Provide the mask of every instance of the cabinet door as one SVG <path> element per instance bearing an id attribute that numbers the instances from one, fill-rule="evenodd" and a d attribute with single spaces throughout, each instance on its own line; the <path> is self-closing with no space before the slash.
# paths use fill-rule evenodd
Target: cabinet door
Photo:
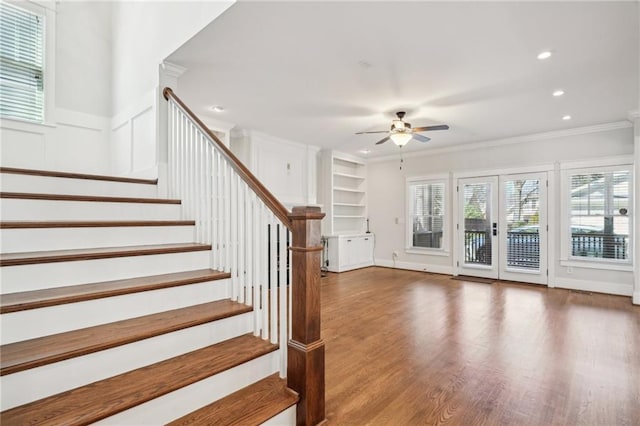
<path id="1" fill-rule="evenodd" d="M 361 255 L 362 257 L 361 263 L 365 263 L 371 265 L 373 264 L 373 259 L 374 239 L 373 235 L 369 236 L 362 237 Z"/>
<path id="2" fill-rule="evenodd" d="M 340 238 L 339 247 L 339 260 L 340 268 L 346 267 L 352 265 L 354 262 L 354 238 L 349 237 L 347 238 Z"/>

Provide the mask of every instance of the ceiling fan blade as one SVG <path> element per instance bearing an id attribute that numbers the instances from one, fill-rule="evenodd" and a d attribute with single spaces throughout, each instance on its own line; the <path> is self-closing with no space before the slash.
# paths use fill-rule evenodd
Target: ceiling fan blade
<path id="1" fill-rule="evenodd" d="M 390 137 L 388 136 L 384 138 L 377 142 L 376 145 L 378 145 L 384 143 L 390 139 Z"/>
<path id="2" fill-rule="evenodd" d="M 386 130 L 382 130 L 384 131 L 366 131 L 354 133 L 357 135 L 364 134 L 370 134 L 383 133 L 387 133 L 390 131 Z"/>
<path id="3" fill-rule="evenodd" d="M 422 135 L 416 134 L 414 132 L 413 136 L 413 140 L 414 139 L 420 142 L 427 142 L 431 140 L 431 139 Z"/>
<path id="4" fill-rule="evenodd" d="M 436 125 L 432 126 L 429 126 L 413 128 L 414 132 L 430 131 L 437 130 L 448 130 L 450 126 L 446 125 Z"/>

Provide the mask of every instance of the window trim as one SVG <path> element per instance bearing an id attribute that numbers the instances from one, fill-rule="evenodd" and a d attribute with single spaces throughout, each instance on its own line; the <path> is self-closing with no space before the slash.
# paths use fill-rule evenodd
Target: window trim
<path id="1" fill-rule="evenodd" d="M 12 122 L 51 127 L 55 125 L 55 70 L 56 66 L 55 57 L 56 42 L 55 44 L 56 14 L 56 2 L 44 0 L 13 0 L 9 2 L 15 6 L 19 7 L 44 17 L 43 32 L 43 82 L 44 88 L 43 117 L 43 121 L 34 121 L 12 117 L 0 117 L 0 121 Z"/>
<path id="2" fill-rule="evenodd" d="M 449 174 L 439 174 L 437 175 L 431 175 L 410 177 L 406 178 L 405 191 L 406 198 L 405 207 L 405 252 L 409 254 L 444 256 L 450 256 L 450 244 L 449 227 L 450 222 L 449 211 L 451 207 L 451 198 L 449 180 Z M 417 184 L 444 184 L 444 204 L 442 246 L 441 248 L 413 247 L 413 229 L 411 215 L 412 202 L 411 193 L 411 186 Z"/>
<path id="3" fill-rule="evenodd" d="M 561 165 L 561 192 L 560 215 L 561 242 L 560 253 L 560 265 L 567 267 L 578 267 L 624 271 L 629 271 L 633 269 L 633 257 L 635 240 L 634 235 L 634 172 L 633 162 L 625 156 L 590 161 L 567 163 Z M 570 250 L 571 242 L 571 204 L 570 197 L 571 177 L 578 174 L 605 173 L 615 171 L 629 171 L 629 243 L 627 260 L 617 259 L 591 258 L 572 255 Z"/>

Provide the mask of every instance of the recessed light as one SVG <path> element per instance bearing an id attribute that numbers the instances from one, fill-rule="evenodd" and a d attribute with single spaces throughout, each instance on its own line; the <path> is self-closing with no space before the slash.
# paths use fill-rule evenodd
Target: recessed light
<path id="1" fill-rule="evenodd" d="M 562 120 L 569 121 L 567 120 L 571 120 L 572 117 L 570 115 L 566 115 L 562 117 Z"/>
<path id="2" fill-rule="evenodd" d="M 365 149 L 358 151 L 363 154 L 368 154 L 372 151 Z"/>
<path id="3" fill-rule="evenodd" d="M 555 97 L 559 97 L 565 94 L 566 93 L 562 90 L 557 90 L 553 92 L 553 96 Z"/>
<path id="4" fill-rule="evenodd" d="M 544 51 L 540 53 L 539 53 L 537 57 L 539 60 L 543 60 L 548 58 L 552 56 L 552 52 L 548 51 Z"/>
<path id="5" fill-rule="evenodd" d="M 224 111 L 224 107 L 220 106 L 215 106 L 211 107 L 211 110 L 215 112 L 222 112 Z"/>

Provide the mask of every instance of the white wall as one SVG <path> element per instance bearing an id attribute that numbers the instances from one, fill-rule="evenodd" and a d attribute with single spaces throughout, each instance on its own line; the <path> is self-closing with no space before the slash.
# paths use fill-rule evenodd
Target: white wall
<path id="1" fill-rule="evenodd" d="M 317 159 L 319 148 L 315 146 L 307 145 L 275 137 L 258 132 L 250 131 L 250 159 L 249 168 L 256 176 L 289 210 L 294 206 L 315 205 L 317 201 Z"/>
<path id="2" fill-rule="evenodd" d="M 160 86 L 160 66 L 163 60 L 232 5 L 234 0 L 205 2 L 173 1 L 117 2 L 113 4 L 113 43 L 111 69 L 112 81 L 112 126 L 111 165 L 113 173 L 143 176 L 161 174 L 164 167 L 162 155 L 158 153 L 158 140 L 162 140 L 161 129 L 157 126 L 161 120 L 159 108 L 165 105 Z"/>
<path id="3" fill-rule="evenodd" d="M 547 134 L 529 138 L 524 142 L 499 141 L 452 150 L 439 150 L 426 155 L 405 156 L 402 171 L 399 158 L 380 161 L 370 160 L 368 164 L 369 204 L 369 213 L 371 229 L 376 235 L 375 259 L 378 264 L 393 265 L 392 252 L 397 251 L 399 255 L 395 262 L 396 266 L 445 273 L 453 273 L 453 255 L 439 256 L 405 253 L 406 200 L 405 187 L 407 177 L 441 174 L 450 174 L 468 171 L 498 169 L 509 169 L 534 165 L 553 164 L 563 161 L 633 154 L 633 130 L 627 123 L 625 128 L 576 134 L 569 132 L 557 137 Z M 551 280 L 558 279 L 568 285 L 574 280 L 619 285 L 630 295 L 633 283 L 632 272 L 607 271 L 574 267 L 571 275 L 559 262 L 560 235 L 556 234 L 550 241 L 556 248 L 556 258 L 550 260 L 555 268 L 555 275 Z M 555 177 L 555 207 L 560 205 L 559 176 L 558 172 Z M 559 212 L 557 208 L 555 212 L 550 212 L 549 219 L 559 225 Z M 449 220 L 450 247 L 453 247 L 453 231 L 450 225 L 455 221 Z M 454 191 L 456 186 L 450 181 L 449 190 Z M 606 129 L 606 125 L 589 130 Z"/>
<path id="4" fill-rule="evenodd" d="M 38 2 L 44 6 L 43 11 L 48 11 L 46 17 L 47 33 L 47 53 L 45 57 L 45 67 L 53 70 L 52 77 L 45 80 L 45 85 L 54 85 L 54 90 L 48 90 L 46 124 L 37 124 L 6 119 L 0 120 L 1 160 L 2 166 L 95 173 L 107 173 L 109 169 L 109 126 L 111 105 L 110 78 L 111 43 L 110 38 L 111 23 L 110 3 L 60 2 Z"/>
<path id="5" fill-rule="evenodd" d="M 112 13 L 112 2 L 59 2 L 57 6 L 56 39 L 56 105 L 65 109 L 103 117 L 111 117 L 112 113 L 111 105 L 112 99 L 111 93 Z"/>

